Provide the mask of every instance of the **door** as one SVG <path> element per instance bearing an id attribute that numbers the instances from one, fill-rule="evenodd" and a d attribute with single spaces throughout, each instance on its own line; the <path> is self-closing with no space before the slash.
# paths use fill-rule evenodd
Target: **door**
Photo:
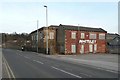
<path id="1" fill-rule="evenodd" d="M 81 45 L 80 53 L 83 54 L 84 52 L 84 45 Z"/>
<path id="2" fill-rule="evenodd" d="M 97 51 L 97 44 L 94 44 L 94 53 L 98 52 Z"/>
<path id="3" fill-rule="evenodd" d="M 71 45 L 71 51 L 72 53 L 76 53 L 76 45 Z"/>
<path id="4" fill-rule="evenodd" d="M 91 43 L 89 46 L 89 52 L 93 52 L 93 45 Z"/>

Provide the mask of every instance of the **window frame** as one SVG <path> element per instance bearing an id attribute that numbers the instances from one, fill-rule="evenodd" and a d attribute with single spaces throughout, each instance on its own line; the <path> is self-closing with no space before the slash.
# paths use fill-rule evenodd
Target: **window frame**
<path id="1" fill-rule="evenodd" d="M 99 33 L 99 38 L 101 40 L 105 40 L 105 35 L 104 33 Z M 100 38 L 100 34 L 101 35 L 103 36 L 104 34 L 104 39 L 102 38 Z"/>
<path id="2" fill-rule="evenodd" d="M 81 32 L 81 39 L 85 39 L 85 33 L 83 32 Z"/>
<path id="3" fill-rule="evenodd" d="M 72 53 L 76 53 L 76 45 L 75 44 L 71 44 L 71 51 Z"/>
<path id="4" fill-rule="evenodd" d="M 93 39 L 97 39 L 97 34 L 95 33 L 89 33 L 89 39 Z M 94 38 L 92 36 L 91 38 L 91 34 L 93 36 L 94 34 Z"/>
<path id="5" fill-rule="evenodd" d="M 76 39 L 76 32 L 71 32 L 71 37 L 72 39 Z"/>

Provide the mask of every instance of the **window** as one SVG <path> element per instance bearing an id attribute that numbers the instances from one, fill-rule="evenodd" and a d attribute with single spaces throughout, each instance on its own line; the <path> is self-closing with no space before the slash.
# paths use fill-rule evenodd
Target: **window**
<path id="1" fill-rule="evenodd" d="M 44 33 L 40 32 L 40 39 L 43 39 L 43 34 Z"/>
<path id="2" fill-rule="evenodd" d="M 34 40 L 37 40 L 37 35 L 35 33 L 34 38 Z"/>
<path id="3" fill-rule="evenodd" d="M 100 35 L 99 33 L 99 39 L 105 39 L 105 34 L 101 33 Z"/>
<path id="4" fill-rule="evenodd" d="M 76 32 L 72 32 L 71 34 L 71 38 L 74 39 L 76 39 Z"/>
<path id="5" fill-rule="evenodd" d="M 89 38 L 92 39 L 96 39 L 96 34 L 94 33 L 90 33 L 90 34 Z"/>
<path id="6" fill-rule="evenodd" d="M 33 41 L 33 37 L 32 35 L 32 39 Z"/>
<path id="7" fill-rule="evenodd" d="M 33 37 L 34 41 L 35 39 L 35 34 Z"/>
<path id="8" fill-rule="evenodd" d="M 72 53 L 76 53 L 76 45 L 71 45 L 71 51 Z"/>
<path id="9" fill-rule="evenodd" d="M 54 33 L 52 32 L 49 33 L 49 38 L 52 39 L 54 39 Z"/>
<path id="10" fill-rule="evenodd" d="M 84 39 L 85 37 L 85 33 L 81 33 L 81 39 Z"/>

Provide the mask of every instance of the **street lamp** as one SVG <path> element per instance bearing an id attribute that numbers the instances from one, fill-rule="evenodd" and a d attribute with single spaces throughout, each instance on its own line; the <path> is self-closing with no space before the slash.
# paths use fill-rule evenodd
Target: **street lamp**
<path id="1" fill-rule="evenodd" d="M 38 32 L 39 20 L 37 20 L 37 44 L 36 42 L 37 46 L 36 44 L 37 48 L 37 54 L 38 52 L 38 40 L 39 42 L 38 37 Z"/>
<path id="2" fill-rule="evenodd" d="M 45 4 L 44 6 L 46 9 L 46 52 L 48 55 L 48 15 L 47 6 Z"/>

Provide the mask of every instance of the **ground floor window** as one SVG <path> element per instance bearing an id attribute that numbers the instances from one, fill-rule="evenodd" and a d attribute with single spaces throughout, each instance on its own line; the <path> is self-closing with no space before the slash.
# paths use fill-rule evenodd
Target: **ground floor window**
<path id="1" fill-rule="evenodd" d="M 84 52 L 84 45 L 81 45 L 80 53 L 83 54 Z"/>
<path id="2" fill-rule="evenodd" d="M 76 45 L 72 44 L 71 47 L 71 51 L 72 53 L 76 53 Z"/>

